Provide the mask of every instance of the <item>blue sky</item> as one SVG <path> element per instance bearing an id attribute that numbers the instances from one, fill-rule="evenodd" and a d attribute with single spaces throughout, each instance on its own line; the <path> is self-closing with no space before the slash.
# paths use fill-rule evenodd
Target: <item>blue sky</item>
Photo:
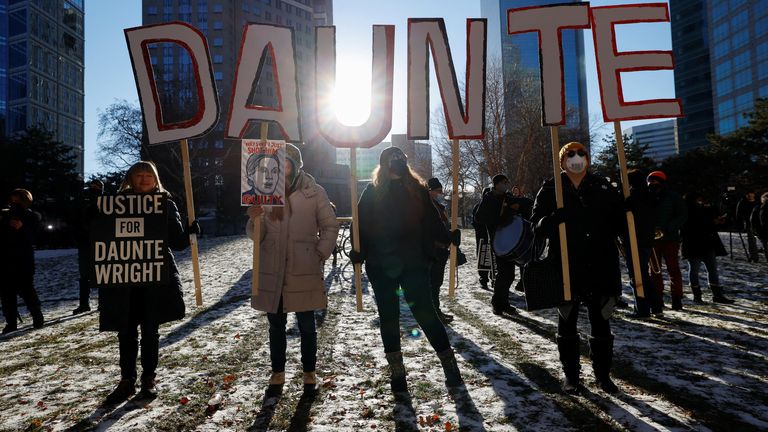
<path id="1" fill-rule="evenodd" d="M 356 0 L 334 0 L 334 18 L 337 29 L 337 67 L 339 71 L 339 82 L 351 83 L 353 93 L 367 94 L 369 90 L 358 78 L 370 79 L 371 48 L 371 26 L 375 24 L 392 24 L 396 26 L 394 104 L 392 133 L 405 133 L 406 117 L 406 24 L 408 18 L 441 17 L 445 19 L 455 65 L 460 79 L 464 71 L 466 18 L 480 17 L 480 2 L 471 0 L 393 0 L 372 2 Z M 98 110 L 104 108 L 118 99 L 138 100 L 132 72 L 123 34 L 124 28 L 141 25 L 141 1 L 103 1 L 91 0 L 86 2 L 85 57 L 85 175 L 102 170 L 96 159 Z M 648 50 L 671 50 L 669 23 L 621 25 L 617 30 L 618 48 L 623 51 Z M 627 100 L 636 100 L 674 97 L 673 73 L 669 71 L 623 73 L 624 92 Z M 602 120 L 591 33 L 585 31 L 586 63 L 590 119 Z M 593 6 L 617 4 L 648 3 L 642 0 L 598 1 L 589 3 Z M 441 105 L 434 76 L 431 84 L 432 96 L 431 109 Z M 352 111 L 368 111 L 367 103 L 363 100 L 350 102 Z M 613 131 L 612 125 L 606 125 L 599 133 L 609 133 Z M 623 128 L 643 122 L 624 122 Z"/>

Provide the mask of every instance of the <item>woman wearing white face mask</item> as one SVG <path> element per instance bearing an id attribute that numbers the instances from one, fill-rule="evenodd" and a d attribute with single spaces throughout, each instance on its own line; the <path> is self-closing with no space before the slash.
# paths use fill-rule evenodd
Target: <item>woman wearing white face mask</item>
<path id="1" fill-rule="evenodd" d="M 552 179 L 545 182 L 537 195 L 533 210 L 532 221 L 536 226 L 536 234 L 548 236 L 551 248 L 558 248 L 560 244 L 558 225 L 564 221 L 566 227 L 571 289 L 575 303 L 568 314 L 559 314 L 557 341 L 559 354 L 566 378 L 562 389 L 569 393 L 578 392 L 580 385 L 579 375 L 580 365 L 579 337 L 577 327 L 579 303 L 586 305 L 591 326 L 590 354 L 597 383 L 605 392 L 615 392 L 619 390 L 610 378 L 613 344 L 609 320 L 616 297 L 621 295 L 621 278 L 618 252 L 615 241 L 626 228 L 622 199 L 617 190 L 604 179 L 589 172 L 589 157 L 585 147 L 581 143 L 572 142 L 565 145 L 560 152 L 561 177 L 563 186 L 564 207 L 560 210 L 556 208 L 554 183 Z M 560 254 L 557 250 L 549 250 L 559 260 Z"/>

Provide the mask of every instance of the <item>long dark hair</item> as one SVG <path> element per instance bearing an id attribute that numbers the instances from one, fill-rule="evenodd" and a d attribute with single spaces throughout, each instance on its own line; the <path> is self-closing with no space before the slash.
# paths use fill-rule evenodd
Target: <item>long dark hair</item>
<path id="1" fill-rule="evenodd" d="M 372 177 L 372 182 L 376 189 L 378 197 L 385 196 L 389 189 L 392 179 L 389 168 L 389 164 L 394 153 L 389 153 L 381 157 L 380 164 L 373 170 Z M 402 177 L 402 181 L 414 204 L 420 200 L 423 193 L 427 189 L 426 182 L 409 165 L 407 173 Z"/>

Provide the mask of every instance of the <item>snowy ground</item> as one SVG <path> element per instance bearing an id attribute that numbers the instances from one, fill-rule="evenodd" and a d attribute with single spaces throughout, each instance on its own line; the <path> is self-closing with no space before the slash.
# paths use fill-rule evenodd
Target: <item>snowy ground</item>
<path id="1" fill-rule="evenodd" d="M 666 311 L 664 319 L 632 320 L 620 311 L 612 322 L 616 340 L 614 375 L 623 392 L 614 397 L 593 386 L 586 345 L 582 348 L 582 374 L 587 384 L 585 393 L 572 398 L 559 391 L 561 374 L 555 345 L 556 315 L 551 311 L 520 314 L 508 319 L 490 313 L 490 293 L 479 289 L 473 261 L 460 268 L 460 283 L 455 300 L 444 300 L 444 309 L 457 317 L 448 330 L 467 384 L 466 391 L 451 396 L 445 389 L 438 360 L 403 303 L 402 332 L 411 399 L 395 401 L 389 391 L 373 299 L 366 288 L 363 313 L 356 313 L 349 266 L 338 270 L 325 266 L 330 296 L 328 312 L 317 313 L 319 338 L 318 373 L 323 382 L 316 394 L 302 393 L 297 330 L 290 330 L 288 381 L 281 396 L 265 394 L 269 368 L 266 316 L 249 308 L 251 243 L 240 237 L 201 239 L 201 260 L 204 306 L 195 309 L 188 251 L 178 257 L 188 305 L 187 319 L 162 327 L 158 398 L 146 405 L 131 401 L 110 411 L 99 405 L 119 379 L 117 339 L 114 333 L 99 333 L 97 312 L 72 317 L 69 312 L 77 305 L 77 275 L 76 254 L 40 254 L 36 282 L 47 320 L 47 327 L 33 332 L 25 309 L 20 309 L 25 320 L 21 331 L 0 339 L 0 430 L 335 430 L 591 430 L 722 430 L 743 431 L 768 429 L 768 307 L 767 264 L 746 263 L 742 249 L 734 249 L 736 259 L 720 258 L 722 284 L 737 301 L 734 305 L 692 305 L 688 285 L 684 312 Z M 207 409 L 207 401 L 218 392 L 224 399 L 217 410 Z M 474 251 L 472 232 L 465 232 L 465 250 Z M 511 301 L 522 307 L 525 300 L 516 292 Z M 589 329 L 584 316 L 579 325 L 584 334 Z"/>

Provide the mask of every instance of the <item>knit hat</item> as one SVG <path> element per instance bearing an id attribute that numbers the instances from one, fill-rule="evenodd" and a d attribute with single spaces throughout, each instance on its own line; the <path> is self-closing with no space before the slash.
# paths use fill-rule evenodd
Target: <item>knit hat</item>
<path id="1" fill-rule="evenodd" d="M 578 151 L 580 150 L 587 154 L 586 156 L 589 160 L 589 156 L 586 148 L 583 144 L 576 142 L 569 142 L 562 147 L 559 152 L 559 158 L 561 165 L 564 159 L 569 151 Z"/>
<path id="2" fill-rule="evenodd" d="M 495 186 L 500 182 L 507 180 L 508 180 L 507 176 L 503 174 L 498 174 L 494 176 L 493 175 L 492 181 L 494 186 Z"/>
<path id="3" fill-rule="evenodd" d="M 443 185 L 440 182 L 438 178 L 430 178 L 427 182 L 427 186 L 430 191 L 439 189 L 443 189 Z"/>
<path id="4" fill-rule="evenodd" d="M 391 160 L 394 155 L 398 153 L 402 155 L 402 157 L 407 159 L 407 157 L 401 149 L 397 147 L 392 146 L 383 150 L 380 155 L 379 165 L 383 167 L 388 166 L 388 162 Z"/>
<path id="5" fill-rule="evenodd" d="M 661 182 L 665 182 L 667 181 L 667 177 L 664 172 L 660 171 L 652 171 L 648 176 L 646 180 L 649 183 L 652 178 L 654 179 Z"/>
<path id="6" fill-rule="evenodd" d="M 301 153 L 298 147 L 290 143 L 286 143 L 286 158 L 292 163 L 295 170 L 299 170 L 299 169 L 303 168 L 303 161 Z"/>

